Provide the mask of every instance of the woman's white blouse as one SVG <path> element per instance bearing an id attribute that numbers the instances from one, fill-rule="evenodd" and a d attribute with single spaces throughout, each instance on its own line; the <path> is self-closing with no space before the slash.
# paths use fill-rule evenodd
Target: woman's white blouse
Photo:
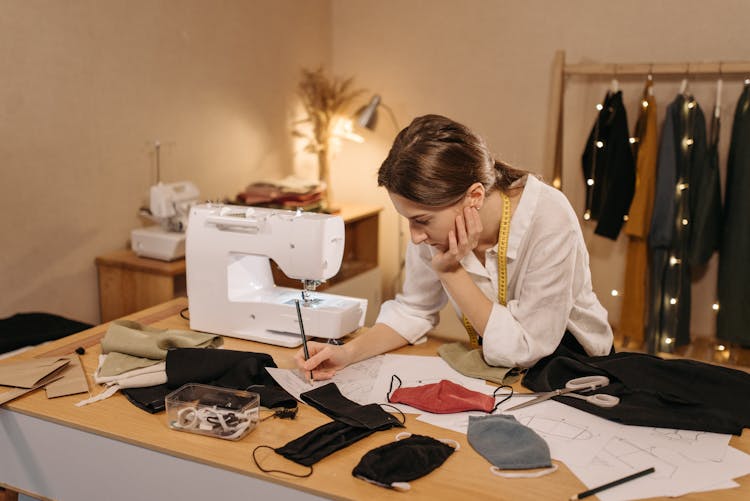
<path id="1" fill-rule="evenodd" d="M 567 328 L 590 355 L 607 355 L 612 347 L 613 334 L 607 319 L 607 312 L 599 302 L 592 288 L 588 254 L 577 217 L 564 194 L 529 174 L 518 205 L 511 219 L 507 253 L 507 307 L 497 303 L 498 280 L 497 245 L 486 251 L 484 266 L 472 252 L 463 259 L 461 264 L 484 294 L 495 303 L 483 335 L 483 356 L 489 365 L 504 367 L 529 367 L 556 349 Z M 383 304 L 376 322 L 388 325 L 411 343 L 416 342 L 438 323 L 440 311 L 449 299 L 460 318 L 461 312 L 445 290 L 430 264 L 435 249 L 426 244 L 415 245 L 409 241 L 406 253 L 405 279 L 402 293 Z"/>

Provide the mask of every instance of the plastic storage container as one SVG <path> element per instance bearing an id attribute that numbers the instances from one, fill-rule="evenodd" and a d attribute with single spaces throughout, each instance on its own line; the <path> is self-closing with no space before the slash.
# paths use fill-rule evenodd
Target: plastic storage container
<path id="1" fill-rule="evenodd" d="M 166 396 L 165 401 L 168 423 L 171 429 L 189 432 L 231 440 L 239 440 L 257 425 L 259 418 L 259 395 L 256 393 L 230 389 L 195 383 L 188 383 Z"/>

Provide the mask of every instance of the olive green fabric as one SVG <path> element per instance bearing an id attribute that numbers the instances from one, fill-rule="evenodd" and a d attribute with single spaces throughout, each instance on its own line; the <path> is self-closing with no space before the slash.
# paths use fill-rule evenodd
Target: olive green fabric
<path id="1" fill-rule="evenodd" d="M 119 320 L 111 323 L 107 332 L 101 342 L 102 354 L 119 353 L 113 357 L 107 357 L 99 372 L 101 376 L 112 376 L 135 369 L 151 365 L 165 359 L 168 350 L 178 348 L 215 348 L 223 345 L 223 338 L 217 335 L 187 330 L 161 329 L 126 320 Z"/>
<path id="2" fill-rule="evenodd" d="M 464 343 L 459 342 L 442 345 L 438 350 L 439 355 L 455 370 L 466 376 L 482 379 L 499 384 L 511 384 L 519 380 L 521 375 L 526 371 L 518 368 L 509 368 L 489 366 L 484 360 L 481 348 L 472 349 Z"/>

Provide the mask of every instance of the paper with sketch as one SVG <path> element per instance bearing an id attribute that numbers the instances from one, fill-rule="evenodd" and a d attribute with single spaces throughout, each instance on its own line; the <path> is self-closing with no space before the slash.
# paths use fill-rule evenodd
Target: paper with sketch
<path id="1" fill-rule="evenodd" d="M 730 435 L 622 425 L 551 400 L 536 405 L 510 412 L 522 423 L 533 429 L 549 443 L 552 458 L 565 463 L 587 487 L 592 488 L 652 466 L 656 468 L 656 473 L 597 494 L 602 501 L 613 501 L 660 496 L 676 496 L 713 488 L 728 488 L 734 485 L 731 479 L 750 473 L 750 456 L 728 446 Z M 419 416 L 418 420 L 466 433 L 469 413 L 442 416 L 430 415 Z M 499 409 L 511 407 L 525 397 L 515 397 L 502 405 Z"/>
<path id="2" fill-rule="evenodd" d="M 468 377 L 451 368 L 440 356 L 417 356 L 385 354 L 377 377 L 372 386 L 372 392 L 369 397 L 369 401 L 382 404 L 388 403 L 387 396 L 391 387 L 391 381 L 394 374 L 400 378 L 402 387 L 411 387 L 437 383 L 444 378 L 472 390 L 491 395 L 496 388 L 487 384 L 484 380 Z M 399 404 L 390 404 L 406 413 L 420 414 L 425 412 L 407 405 Z M 398 382 L 394 382 L 393 390 L 398 387 Z"/>
<path id="3" fill-rule="evenodd" d="M 331 382 L 336 383 L 342 395 L 357 403 L 364 405 L 372 402 L 368 400 L 373 384 L 384 356 L 377 356 L 351 365 L 337 372 L 332 379 L 311 382 L 300 373 L 298 369 L 266 368 L 270 375 L 288 392 L 301 402 L 300 394 Z"/>
<path id="4" fill-rule="evenodd" d="M 648 476 L 598 494 L 601 501 L 611 501 L 659 496 L 677 496 L 704 489 L 719 482 L 727 481 L 750 472 L 750 456 L 728 447 L 730 435 L 702 432 L 695 432 L 619 424 L 554 401 L 548 402 L 510 412 L 521 422 L 535 430 L 548 442 L 553 457 L 562 461 L 590 488 L 653 466 L 657 472 Z"/>

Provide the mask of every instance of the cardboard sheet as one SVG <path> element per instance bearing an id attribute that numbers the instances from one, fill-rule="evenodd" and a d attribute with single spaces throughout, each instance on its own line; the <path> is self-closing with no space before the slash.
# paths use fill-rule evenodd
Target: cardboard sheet
<path id="1" fill-rule="evenodd" d="M 88 383 L 78 355 L 74 354 L 69 356 L 59 357 L 40 358 L 20 361 L 0 362 L 0 385 L 14 387 L 10 391 L 0 392 L 0 405 L 40 388 L 45 387 L 48 398 L 89 392 Z"/>
<path id="2" fill-rule="evenodd" d="M 62 378 L 46 385 L 45 390 L 48 398 L 54 398 L 69 395 L 89 392 L 89 388 L 87 380 L 78 355 L 74 354 L 66 358 L 70 359 L 70 363 L 61 371 Z"/>
<path id="3" fill-rule="evenodd" d="M 70 363 L 70 357 L 52 357 L 48 358 L 37 358 L 28 360 L 0 362 L 0 385 L 29 389 L 39 384 L 45 377 Z"/>

